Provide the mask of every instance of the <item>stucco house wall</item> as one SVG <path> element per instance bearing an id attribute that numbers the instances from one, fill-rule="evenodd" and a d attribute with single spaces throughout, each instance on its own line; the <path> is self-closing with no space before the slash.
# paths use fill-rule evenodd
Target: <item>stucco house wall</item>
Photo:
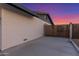
<path id="1" fill-rule="evenodd" d="M 1 48 L 1 7 L 0 9 L 0 50 Z"/>
<path id="2" fill-rule="evenodd" d="M 1 7 L 0 9 L 0 19 L 1 17 Z"/>
<path id="3" fill-rule="evenodd" d="M 2 22 L 2 29 L 1 27 L 2 31 L 2 45 L 1 50 L 2 50 L 15 46 L 29 41 L 32 40 L 36 39 L 42 36 L 43 36 L 44 32 L 43 30 L 44 28 L 43 29 L 45 22 L 41 20 L 38 18 L 32 16 L 30 17 L 20 15 L 9 10 L 3 8 L 2 11 L 2 19 L 1 24 Z M 25 42 L 24 39 L 27 39 Z"/>

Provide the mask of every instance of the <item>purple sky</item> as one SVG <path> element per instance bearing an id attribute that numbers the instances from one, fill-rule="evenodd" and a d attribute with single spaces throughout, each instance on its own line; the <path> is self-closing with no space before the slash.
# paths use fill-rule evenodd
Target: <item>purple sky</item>
<path id="1" fill-rule="evenodd" d="M 70 22 L 75 23 L 79 23 L 79 4 L 75 3 L 70 4 L 72 3 L 24 3 L 26 4 L 22 4 L 25 8 L 32 9 L 30 10 L 37 11 L 46 12 L 50 14 L 52 19 L 53 20 L 55 24 L 68 24 Z"/>

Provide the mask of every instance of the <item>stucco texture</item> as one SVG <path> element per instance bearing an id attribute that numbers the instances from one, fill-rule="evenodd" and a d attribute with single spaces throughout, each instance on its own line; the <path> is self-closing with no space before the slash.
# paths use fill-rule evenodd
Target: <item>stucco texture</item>
<path id="1" fill-rule="evenodd" d="M 45 22 L 35 17 L 30 16 L 32 17 L 27 17 L 26 15 L 26 17 L 13 12 L 5 9 L 2 9 L 2 22 L 1 20 L 2 24 L 2 50 L 15 46 L 26 42 L 31 40 L 36 39 L 42 36 L 43 36 L 44 32 L 43 34 L 44 31 L 43 30 L 44 24 Z M 24 39 L 27 39 L 25 42 Z"/>

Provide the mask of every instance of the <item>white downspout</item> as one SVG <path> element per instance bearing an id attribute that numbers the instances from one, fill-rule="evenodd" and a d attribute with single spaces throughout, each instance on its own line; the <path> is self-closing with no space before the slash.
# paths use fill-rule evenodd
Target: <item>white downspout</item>
<path id="1" fill-rule="evenodd" d="M 69 39 L 71 42 L 72 38 L 72 23 L 70 23 L 69 30 Z"/>

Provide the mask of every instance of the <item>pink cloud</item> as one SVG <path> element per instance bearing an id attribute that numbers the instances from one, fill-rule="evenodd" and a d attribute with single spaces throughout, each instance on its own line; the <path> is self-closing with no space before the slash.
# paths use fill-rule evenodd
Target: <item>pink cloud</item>
<path id="1" fill-rule="evenodd" d="M 59 16 L 53 16 L 52 18 L 54 22 L 56 25 L 65 24 L 69 24 L 70 22 L 75 23 L 79 23 L 79 14 L 77 15 L 71 15 Z"/>

